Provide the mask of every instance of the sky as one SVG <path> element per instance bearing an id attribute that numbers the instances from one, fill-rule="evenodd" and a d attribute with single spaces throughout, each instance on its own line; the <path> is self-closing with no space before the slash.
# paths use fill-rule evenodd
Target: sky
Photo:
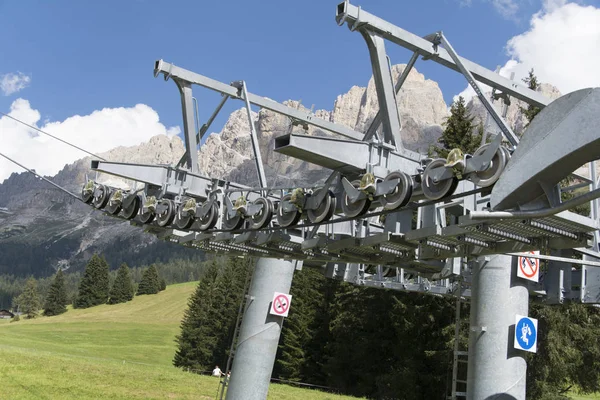
<path id="1" fill-rule="evenodd" d="M 354 85 L 365 86 L 372 74 L 367 48 L 360 34 L 335 24 L 336 0 L 187 1 L 109 0 L 100 2 L 24 0 L 16 1 L 0 0 L 0 111 L 96 153 L 116 147 L 137 145 L 158 134 L 181 135 L 182 121 L 179 95 L 175 84 L 153 76 L 154 61 L 161 59 L 225 83 L 244 79 L 250 92 L 281 102 L 290 99 L 301 100 L 305 106 L 331 110 L 337 96 L 348 91 Z M 554 84 L 564 93 L 586 87 L 600 86 L 600 0 L 431 0 L 409 1 L 385 0 L 351 0 L 353 4 L 419 36 L 442 30 L 459 55 L 493 70 L 502 66 L 501 74 L 521 79 L 532 66 L 540 80 Z M 0 115 L 0 152 L 45 175 L 54 175 L 67 164 L 86 155 Z M 429 79 L 437 80 L 448 106 L 457 95 L 472 96 L 463 76 L 434 62 L 418 60 L 415 68 Z M 194 95 L 198 99 L 200 119 L 205 121 L 218 103 L 219 95 L 195 86 Z M 388 42 L 386 48 L 393 64 L 406 63 L 410 57 L 409 51 Z M 219 133 L 228 113 L 242 106 L 241 102 L 229 101 L 210 131 Z M 20 168 L 0 158 L 0 182 Z"/>

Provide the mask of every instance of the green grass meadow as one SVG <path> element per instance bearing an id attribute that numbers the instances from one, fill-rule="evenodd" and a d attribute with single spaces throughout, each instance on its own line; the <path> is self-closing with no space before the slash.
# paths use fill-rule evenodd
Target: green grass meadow
<path id="1" fill-rule="evenodd" d="M 196 282 L 168 286 L 166 290 L 156 295 L 135 297 L 131 302 L 115 305 L 104 305 L 82 310 L 69 309 L 67 313 L 53 317 L 43 317 L 11 323 L 7 320 L 0 320 L 0 400 L 27 399 L 215 399 L 219 389 L 219 379 L 187 372 L 172 366 L 171 362 L 176 349 L 175 339 L 189 297 L 196 287 Z M 355 398 L 279 384 L 270 384 L 269 399 L 286 400 L 299 399 L 316 400 L 351 399 Z M 600 399 L 598 395 L 587 396 L 571 394 L 574 400 Z"/>
<path id="2" fill-rule="evenodd" d="M 172 366 L 171 362 L 176 349 L 175 339 L 189 297 L 196 287 L 196 282 L 168 286 L 165 291 L 156 295 L 135 297 L 131 302 L 115 305 L 104 305 L 82 310 L 69 309 L 67 313 L 53 317 L 43 317 L 11 323 L 0 319 L 0 399 L 215 399 L 220 385 L 218 379 L 186 372 Z M 351 398 L 284 385 L 272 384 L 269 393 L 269 399 L 301 399 L 318 400 Z"/>

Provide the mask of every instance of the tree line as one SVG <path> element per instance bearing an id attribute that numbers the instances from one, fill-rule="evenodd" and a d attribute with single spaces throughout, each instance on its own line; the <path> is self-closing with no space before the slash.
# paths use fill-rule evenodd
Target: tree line
<path id="1" fill-rule="evenodd" d="M 164 262 L 156 262 L 149 264 L 129 268 L 132 279 L 136 287 L 141 281 L 144 273 L 151 265 L 155 266 L 160 276 L 165 280 L 166 284 L 171 284 L 180 283 L 198 280 L 201 275 L 206 263 L 203 254 L 199 254 L 193 257 L 175 259 Z M 0 275 L 0 309 L 16 309 L 17 305 L 16 298 L 24 291 L 27 281 L 30 277 L 10 275 Z M 68 304 L 72 304 L 76 299 L 81 281 L 83 276 L 83 271 L 72 271 L 72 269 L 62 270 L 64 277 L 68 300 Z M 51 276 L 36 278 L 37 290 L 41 298 L 45 298 L 53 281 L 55 272 Z M 117 274 L 117 270 L 110 268 L 109 277 L 111 284 L 116 278 Z M 105 258 L 103 253 L 102 255 L 109 264 L 114 266 L 122 264 L 123 262 L 114 263 Z"/>
<path id="2" fill-rule="evenodd" d="M 72 303 L 74 308 L 87 308 L 103 304 L 117 304 L 127 302 L 133 299 L 135 295 L 145 295 L 154 294 L 166 289 L 166 281 L 159 276 L 156 266 L 152 265 L 144 271 L 136 292 L 129 268 L 126 263 L 122 263 L 112 284 L 110 282 L 109 266 L 105 259 L 97 254 L 94 254 L 86 265 L 84 273 L 79 285 L 77 295 Z M 40 310 L 43 309 L 43 315 L 48 316 L 59 315 L 67 311 L 67 306 L 70 302 L 65 281 L 65 275 L 59 268 L 54 277 L 42 304 L 41 296 L 38 292 L 37 283 L 34 278 L 28 279 L 23 291 L 16 300 L 18 310 L 27 318 L 35 318 Z"/>

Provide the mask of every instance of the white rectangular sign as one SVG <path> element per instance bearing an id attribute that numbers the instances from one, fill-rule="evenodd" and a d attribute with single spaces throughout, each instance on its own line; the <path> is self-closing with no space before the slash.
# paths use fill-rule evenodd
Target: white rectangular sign
<path id="1" fill-rule="evenodd" d="M 289 312 L 291 301 L 292 295 L 276 292 L 274 294 L 272 304 L 271 302 L 270 314 L 278 316 L 287 317 Z"/>
<path id="2" fill-rule="evenodd" d="M 539 274 L 540 260 L 536 258 L 532 258 L 524 256 L 519 256 L 518 259 L 517 272 L 517 276 L 521 278 L 536 282 L 540 281 L 539 280 Z M 540 255 L 539 251 L 529 251 L 530 254 L 535 255 Z"/>

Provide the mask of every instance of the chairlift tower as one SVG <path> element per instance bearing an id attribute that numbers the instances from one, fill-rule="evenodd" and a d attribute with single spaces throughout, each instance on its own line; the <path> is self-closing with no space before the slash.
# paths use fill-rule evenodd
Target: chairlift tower
<path id="1" fill-rule="evenodd" d="M 600 88 L 581 89 L 552 102 L 544 96 L 458 55 L 442 31 L 419 37 L 344 1 L 336 7 L 336 23 L 362 35 L 368 47 L 380 110 L 365 133 L 359 132 L 251 93 L 245 81 L 222 83 L 160 59 L 155 63 L 154 75 L 175 82 L 181 97 L 186 152 L 177 165 L 148 165 L 92 160 L 92 170 L 143 183 L 143 190 L 116 189 L 93 180 L 85 182 L 81 195 L 84 202 L 110 215 L 127 220 L 159 238 L 208 252 L 259 258 L 243 320 L 227 399 L 264 399 L 267 393 L 283 317 L 268 318 L 267 310 L 274 291 L 289 291 L 294 269 L 302 266 L 320 268 L 327 277 L 358 285 L 455 297 L 472 302 L 467 391 L 453 389 L 452 398 L 486 399 L 497 395 L 501 398 L 525 399 L 526 365 L 522 353 L 511 346 L 515 314 L 527 315 L 529 299 L 554 304 L 565 302 L 600 303 L 600 255 L 598 247 L 598 185 L 595 174 L 595 160 L 600 152 L 600 137 L 596 129 L 600 122 Z M 396 96 L 418 59 L 439 64 L 463 74 L 501 132 L 471 155 L 452 150 L 448 159 L 432 159 L 405 148 Z M 331 134 L 325 137 L 290 132 L 276 138 L 273 151 L 331 170 L 328 180 L 310 187 L 277 187 L 268 185 L 261 159 L 256 130 L 250 118 L 250 133 L 259 187 L 204 176 L 198 171 L 197 154 L 200 141 L 226 102 L 240 100 L 250 115 L 252 105 L 290 117 L 295 124 L 314 126 Z M 492 86 L 495 97 L 508 102 L 512 98 L 543 108 L 521 139 L 515 134 L 482 91 L 480 84 Z M 551 260 L 542 283 L 530 282 L 516 276 L 515 257 L 531 251 L 542 251 L 529 257 Z M 199 86 L 223 95 L 214 112 L 202 126 L 195 122 L 193 89 Z M 387 41 L 414 52 L 398 81 L 393 81 L 385 48 Z M 561 188 L 558 183 L 569 175 L 591 191 L 568 202 L 561 202 Z M 581 216 L 568 210 L 589 201 L 592 205 L 591 216 Z M 573 173 L 584 163 L 590 163 L 590 179 Z M 584 254 L 583 262 L 564 257 L 566 251 Z M 572 272 L 571 262 L 580 262 L 582 268 Z M 416 214 L 416 229 L 411 223 Z"/>

